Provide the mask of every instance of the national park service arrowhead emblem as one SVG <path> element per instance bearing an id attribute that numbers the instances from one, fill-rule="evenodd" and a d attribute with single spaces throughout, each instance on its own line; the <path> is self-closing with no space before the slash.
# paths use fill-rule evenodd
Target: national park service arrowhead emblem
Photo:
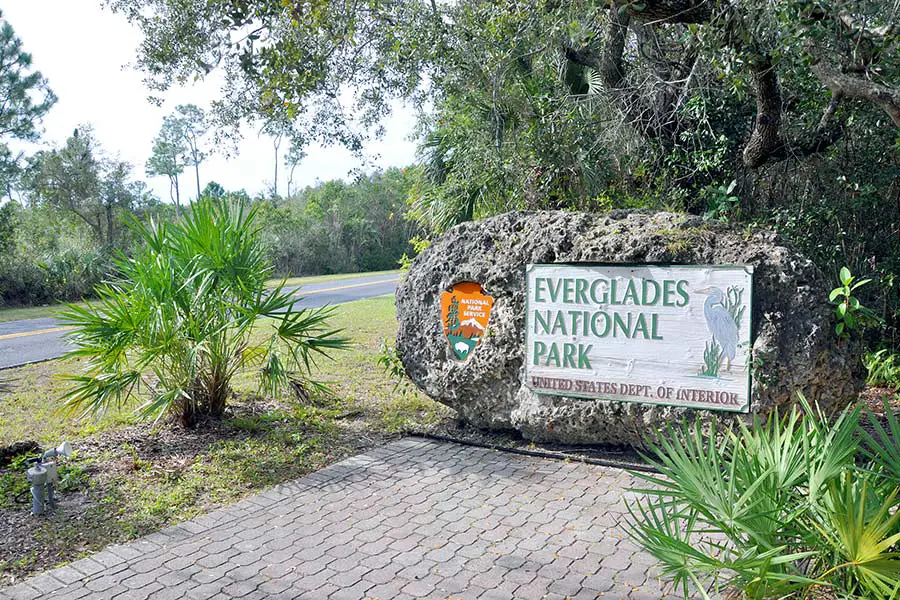
<path id="1" fill-rule="evenodd" d="M 449 344 L 453 356 L 460 361 L 464 361 L 471 355 L 485 333 L 493 304 L 493 298 L 485 293 L 480 284 L 473 282 L 459 282 L 441 294 L 441 315 L 444 332 Z"/>

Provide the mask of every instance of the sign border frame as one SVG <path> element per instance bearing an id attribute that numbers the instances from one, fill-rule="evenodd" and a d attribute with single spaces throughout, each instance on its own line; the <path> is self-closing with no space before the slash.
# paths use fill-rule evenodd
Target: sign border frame
<path id="1" fill-rule="evenodd" d="M 753 302 L 755 282 L 755 264 L 732 264 L 698 265 L 679 263 L 663 263 L 659 262 L 647 263 L 578 262 L 561 262 L 559 263 L 527 263 L 525 273 L 525 304 L 526 316 L 525 349 L 523 360 L 523 368 L 524 386 L 536 395 L 573 398 L 606 402 L 676 407 L 685 409 L 744 414 L 751 414 L 753 382 L 754 382 L 752 352 L 755 344 L 756 332 L 754 325 Z M 614 399 L 607 397 L 589 396 L 577 393 L 557 394 L 533 388 L 528 379 L 528 341 L 533 321 L 529 288 L 529 276 L 534 267 L 556 267 L 559 266 L 588 267 L 661 267 L 678 269 L 683 268 L 741 269 L 750 275 L 750 280 L 748 304 L 749 309 L 750 349 L 748 365 L 747 400 L 746 404 L 734 409 L 728 408 L 707 407 L 681 403 L 675 403 L 640 400 Z"/>

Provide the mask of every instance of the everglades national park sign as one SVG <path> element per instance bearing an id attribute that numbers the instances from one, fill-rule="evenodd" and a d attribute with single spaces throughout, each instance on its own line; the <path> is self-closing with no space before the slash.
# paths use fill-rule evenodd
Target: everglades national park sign
<path id="1" fill-rule="evenodd" d="M 459 361 L 466 361 L 478 345 L 486 330 L 493 304 L 493 298 L 485 293 L 480 284 L 473 282 L 461 282 L 452 286 L 441 294 L 441 318 L 444 334 L 449 344 L 452 356 Z"/>
<path id="2" fill-rule="evenodd" d="M 769 231 L 737 228 L 690 215 L 625 210 L 594 214 L 565 211 L 512 212 L 453 226 L 417 256 L 397 290 L 397 352 L 411 381 L 431 398 L 453 409 L 461 421 L 484 430 L 517 431 L 528 441 L 570 444 L 625 444 L 640 447 L 668 425 L 684 420 L 727 423 L 744 419 L 743 410 L 765 419 L 774 410 L 791 410 L 801 393 L 825 412 L 841 408 L 857 397 L 865 376 L 853 344 L 835 342 L 833 308 L 828 302 L 829 281 L 813 262 Z"/>
<path id="3" fill-rule="evenodd" d="M 635 402 L 714 410 L 748 412 L 750 408 L 750 347 L 753 266 L 597 265 L 539 264 L 528 266 L 526 282 L 526 350 L 525 385 L 535 393 L 616 401 Z"/>

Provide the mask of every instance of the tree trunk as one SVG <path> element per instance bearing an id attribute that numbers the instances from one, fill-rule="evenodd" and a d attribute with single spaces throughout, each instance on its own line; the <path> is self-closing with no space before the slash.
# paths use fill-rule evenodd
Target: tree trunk
<path id="1" fill-rule="evenodd" d="M 106 211 L 107 231 L 106 235 L 108 246 L 112 246 L 114 242 L 113 233 L 113 208 L 111 204 L 106 204 Z"/>
<path id="2" fill-rule="evenodd" d="M 277 146 L 276 147 L 274 166 L 273 192 L 273 196 L 277 198 L 278 194 L 277 189 L 278 191 L 278 162 L 279 164 Z"/>
<path id="3" fill-rule="evenodd" d="M 277 198 L 278 194 L 278 178 L 279 156 L 279 152 L 281 141 L 281 137 L 280 135 L 274 138 L 273 143 L 275 151 L 274 171 L 273 190 L 273 197 Z"/>
<path id="4" fill-rule="evenodd" d="M 756 168 L 760 166 L 773 154 L 780 145 L 779 131 L 780 127 L 782 102 L 776 74 L 770 57 L 765 55 L 752 62 L 750 66 L 755 94 L 757 115 L 752 133 L 743 151 L 743 163 L 750 168 Z"/>
<path id="5" fill-rule="evenodd" d="M 181 215 L 180 196 L 179 184 L 178 177 L 177 173 L 174 177 L 175 196 L 176 212 L 176 218 L 180 219 Z"/>
<path id="6" fill-rule="evenodd" d="M 291 194 L 291 190 L 293 179 L 295 169 L 297 165 L 293 164 L 290 169 L 287 182 L 287 198 L 290 198 Z"/>
<path id="7" fill-rule="evenodd" d="M 222 418 L 227 405 L 227 401 L 231 394 L 231 389 L 225 377 L 219 373 L 212 373 L 207 377 L 198 377 L 192 382 L 186 398 L 179 399 L 173 413 L 183 427 L 193 427 L 204 420 L 213 419 L 217 420 Z"/>
<path id="8" fill-rule="evenodd" d="M 609 14 L 610 20 L 610 25 L 604 49 L 600 60 L 599 71 L 605 85 L 610 89 L 618 88 L 625 77 L 622 62 L 629 22 L 629 15 L 620 13 L 614 3 Z"/>
<path id="9" fill-rule="evenodd" d="M 199 176 L 199 162 L 197 161 L 195 156 L 194 164 L 195 166 L 196 185 L 197 191 L 197 198 L 199 202 L 201 195 L 201 190 Z"/>
<path id="10" fill-rule="evenodd" d="M 105 240 L 102 223 L 102 216 L 99 212 L 96 216 L 96 224 L 95 226 L 98 237 L 98 240 L 101 246 L 101 247 L 106 245 Z"/>

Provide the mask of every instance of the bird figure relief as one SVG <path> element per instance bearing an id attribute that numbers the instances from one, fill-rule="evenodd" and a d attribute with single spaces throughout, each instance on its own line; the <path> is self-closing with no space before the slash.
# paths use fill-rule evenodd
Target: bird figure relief
<path id="1" fill-rule="evenodd" d="M 730 371 L 732 362 L 736 354 L 738 343 L 738 328 L 735 320 L 724 305 L 725 294 L 719 287 L 707 287 L 695 291 L 708 296 L 704 302 L 704 314 L 708 328 L 714 339 L 721 349 L 719 359 L 726 359 L 726 371 Z"/>

